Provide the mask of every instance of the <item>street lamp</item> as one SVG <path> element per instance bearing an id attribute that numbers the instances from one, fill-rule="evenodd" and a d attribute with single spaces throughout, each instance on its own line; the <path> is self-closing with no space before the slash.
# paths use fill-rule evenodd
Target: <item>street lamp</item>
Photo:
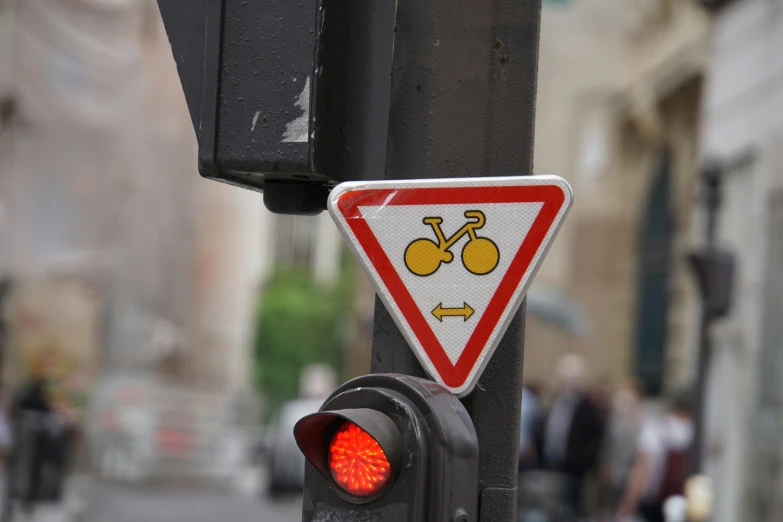
<path id="1" fill-rule="evenodd" d="M 717 219 L 721 204 L 721 192 L 724 166 L 716 160 L 708 160 L 703 166 L 700 172 L 704 190 L 704 202 L 706 214 L 705 246 L 695 250 L 688 256 L 695 273 L 702 303 L 702 312 L 695 388 L 693 392 L 694 436 L 692 444 L 690 465 L 692 474 L 699 474 L 703 469 L 706 390 L 711 362 L 712 348 L 710 330 L 713 322 L 729 314 L 731 304 L 735 261 L 733 253 L 717 248 L 716 243 L 716 235 Z"/>

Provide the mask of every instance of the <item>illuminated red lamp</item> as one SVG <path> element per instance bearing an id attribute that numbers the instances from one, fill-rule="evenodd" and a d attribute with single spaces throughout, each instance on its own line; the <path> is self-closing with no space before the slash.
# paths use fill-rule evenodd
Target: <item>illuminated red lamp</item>
<path id="1" fill-rule="evenodd" d="M 391 466 L 383 449 L 375 438 L 352 422 L 347 421 L 337 430 L 330 443 L 328 453 L 328 464 L 334 481 L 349 494 L 361 497 L 369 497 L 377 495 L 387 487 L 391 480 Z"/>

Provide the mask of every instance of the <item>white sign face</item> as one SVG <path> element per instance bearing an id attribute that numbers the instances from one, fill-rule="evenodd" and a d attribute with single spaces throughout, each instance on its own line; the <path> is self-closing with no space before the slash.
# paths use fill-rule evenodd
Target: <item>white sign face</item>
<path id="1" fill-rule="evenodd" d="M 430 376 L 458 396 L 469 395 L 519 306 L 535 274 L 572 203 L 572 191 L 566 181 L 556 176 L 525 176 L 517 177 L 344 183 L 333 189 L 329 202 L 329 211 L 419 360 Z"/>

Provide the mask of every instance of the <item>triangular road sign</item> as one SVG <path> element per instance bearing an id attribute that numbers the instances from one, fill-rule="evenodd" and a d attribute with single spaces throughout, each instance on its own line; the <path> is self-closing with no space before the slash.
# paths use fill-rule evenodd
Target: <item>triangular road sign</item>
<path id="1" fill-rule="evenodd" d="M 572 192 L 566 181 L 556 176 L 526 176 L 519 177 L 343 183 L 333 190 L 329 202 L 329 211 L 419 360 L 431 377 L 460 397 L 471 392 L 523 298 L 572 202 Z"/>

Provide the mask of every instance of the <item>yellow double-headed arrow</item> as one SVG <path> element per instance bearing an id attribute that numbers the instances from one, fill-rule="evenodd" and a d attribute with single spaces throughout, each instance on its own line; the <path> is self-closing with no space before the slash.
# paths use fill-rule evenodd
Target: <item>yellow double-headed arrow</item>
<path id="1" fill-rule="evenodd" d="M 474 313 L 474 311 L 465 301 L 463 307 L 459 308 L 444 308 L 441 302 L 432 310 L 432 314 L 440 321 L 442 322 L 444 317 L 463 317 L 466 322 Z"/>

